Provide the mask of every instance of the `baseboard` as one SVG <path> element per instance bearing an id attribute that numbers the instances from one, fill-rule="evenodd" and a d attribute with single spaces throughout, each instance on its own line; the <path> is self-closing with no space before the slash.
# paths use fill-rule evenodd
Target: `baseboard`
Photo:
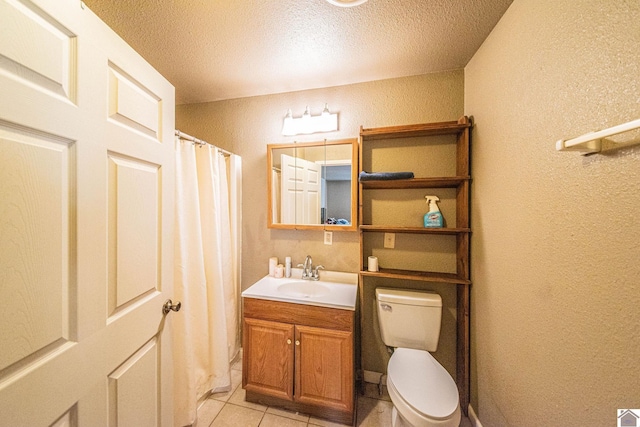
<path id="1" fill-rule="evenodd" d="M 378 372 L 364 370 L 363 373 L 363 378 L 364 382 L 376 384 L 379 384 L 382 378 L 382 384 L 386 386 L 386 375 L 383 374 Z"/>
<path id="2" fill-rule="evenodd" d="M 469 419 L 471 422 L 473 427 L 483 427 L 472 406 L 469 403 L 468 410 L 468 415 Z"/>

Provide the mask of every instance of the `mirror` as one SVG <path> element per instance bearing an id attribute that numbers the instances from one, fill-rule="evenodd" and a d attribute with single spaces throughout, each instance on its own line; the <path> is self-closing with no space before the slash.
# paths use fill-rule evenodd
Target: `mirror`
<path id="1" fill-rule="evenodd" d="M 268 228 L 291 229 L 318 229 L 336 231 L 356 231 L 357 166 L 358 146 L 357 139 L 287 144 L 267 144 Z"/>

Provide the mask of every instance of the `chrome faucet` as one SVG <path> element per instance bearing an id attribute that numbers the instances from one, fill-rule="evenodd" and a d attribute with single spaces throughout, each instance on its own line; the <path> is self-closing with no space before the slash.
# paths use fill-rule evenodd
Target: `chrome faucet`
<path id="1" fill-rule="evenodd" d="M 307 255 L 303 264 L 298 264 L 298 267 L 302 267 L 303 270 L 301 279 L 306 280 L 311 280 L 315 281 L 319 280 L 319 269 L 324 269 L 325 266 L 319 265 L 314 268 L 312 259 L 310 255 Z"/>

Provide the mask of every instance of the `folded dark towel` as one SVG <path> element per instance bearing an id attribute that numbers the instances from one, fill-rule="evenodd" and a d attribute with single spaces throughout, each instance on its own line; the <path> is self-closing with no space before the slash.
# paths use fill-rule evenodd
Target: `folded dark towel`
<path id="1" fill-rule="evenodd" d="M 414 172 L 376 172 L 370 173 L 363 171 L 359 175 L 359 181 L 380 180 L 390 180 L 409 179 L 414 178 Z"/>

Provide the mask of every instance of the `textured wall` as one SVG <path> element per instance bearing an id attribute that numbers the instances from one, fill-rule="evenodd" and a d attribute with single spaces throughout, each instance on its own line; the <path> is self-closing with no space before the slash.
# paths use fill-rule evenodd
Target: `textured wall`
<path id="1" fill-rule="evenodd" d="M 360 126 L 373 127 L 440 121 L 457 120 L 463 113 L 463 70 L 307 91 L 207 103 L 177 106 L 176 127 L 182 131 L 237 153 L 243 157 L 243 251 L 242 290 L 246 288 L 268 273 L 267 257 L 278 256 L 280 260 L 292 255 L 294 264 L 302 262 L 305 255 L 311 254 L 316 264 L 322 264 L 329 270 L 357 272 L 359 263 L 358 232 L 333 232 L 333 246 L 323 245 L 323 231 L 273 230 L 267 229 L 266 169 L 266 144 L 271 143 L 282 143 L 358 137 Z M 331 111 L 339 113 L 339 131 L 296 138 L 281 136 L 282 119 L 288 108 L 292 108 L 294 116 L 300 116 L 308 104 L 313 115 L 319 114 L 326 101 Z M 445 307 L 441 344 L 436 355 L 452 373 L 455 368 L 455 324 L 455 294 L 442 289 Z M 386 367 L 386 350 L 375 336 L 376 321 L 369 303 L 363 310 L 368 324 L 363 332 L 365 344 L 363 350 L 365 369 L 383 371 Z M 425 213 L 422 200 L 419 218 Z M 373 293 L 366 296 L 370 301 Z"/>
<path id="2" fill-rule="evenodd" d="M 472 294 L 472 402 L 484 426 L 615 426 L 617 408 L 637 408 L 640 404 L 640 225 L 640 145 L 588 157 L 554 151 L 555 141 L 640 118 L 640 3 L 636 0 L 516 0 L 465 69 L 465 113 L 476 117 L 472 146 L 472 278 L 474 282 Z"/>
<path id="3" fill-rule="evenodd" d="M 322 263 L 327 269 L 356 272 L 358 268 L 359 245 L 357 232 L 334 232 L 332 246 L 323 245 L 323 231 L 267 230 L 266 207 L 266 144 L 271 143 L 282 143 L 358 137 L 360 125 L 370 127 L 451 120 L 456 120 L 463 112 L 463 71 L 448 72 L 307 91 L 207 103 L 177 106 L 176 127 L 182 131 L 239 154 L 243 159 L 243 272 L 242 288 L 245 289 L 267 273 L 267 261 L 269 256 L 292 256 L 294 263 L 302 262 L 306 254 L 312 254 L 315 263 Z M 306 105 L 310 106 L 313 115 L 319 114 L 326 101 L 331 111 L 339 113 L 339 130 L 335 132 L 295 137 L 285 137 L 281 135 L 282 120 L 288 108 L 292 108 L 295 116 L 300 116 Z"/>

